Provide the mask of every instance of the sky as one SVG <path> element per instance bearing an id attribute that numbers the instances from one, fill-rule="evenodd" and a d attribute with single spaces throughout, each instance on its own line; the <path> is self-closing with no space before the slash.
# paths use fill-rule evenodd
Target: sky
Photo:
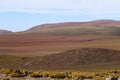
<path id="1" fill-rule="evenodd" d="M 120 20 L 120 0 L 0 0 L 0 29 L 2 29 L 9 30 L 14 32 L 19 31 L 23 31 L 29 29 L 34 26 L 47 23 L 51 23 L 68 22 L 78 22 L 87 21 L 104 19 L 111 20 Z"/>

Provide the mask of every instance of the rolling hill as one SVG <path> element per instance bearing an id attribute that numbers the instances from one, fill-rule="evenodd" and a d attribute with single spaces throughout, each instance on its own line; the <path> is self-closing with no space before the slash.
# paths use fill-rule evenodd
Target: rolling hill
<path id="1" fill-rule="evenodd" d="M 37 69 L 44 69 L 48 68 L 55 69 L 87 69 L 88 67 L 89 71 L 93 66 L 93 69 L 99 68 L 103 69 L 104 68 L 114 69 L 118 69 L 120 65 L 119 66 L 120 61 L 119 56 L 120 58 L 120 29 L 119 24 L 120 26 L 120 21 L 106 20 L 96 20 L 98 21 L 82 22 L 67 22 L 63 23 L 47 24 L 39 25 L 32 28 L 28 30 L 20 32 L 14 32 L 16 33 L 9 32 L 11 33 L 7 35 L 3 35 L 3 34 L 7 34 L 3 31 L 2 35 L 0 35 L 0 68 L 3 67 L 14 68 L 18 68 L 18 65 L 20 68 Z"/>
<path id="2" fill-rule="evenodd" d="M 120 34 L 120 21 L 108 20 L 95 20 L 97 21 L 83 22 L 66 22 L 62 23 L 48 24 L 39 25 L 32 28 L 26 31 L 21 32 L 21 33 L 25 33 L 29 34 L 32 33 L 30 34 L 34 33 L 34 34 L 36 33 L 42 35 L 115 35 L 119 36 Z"/>

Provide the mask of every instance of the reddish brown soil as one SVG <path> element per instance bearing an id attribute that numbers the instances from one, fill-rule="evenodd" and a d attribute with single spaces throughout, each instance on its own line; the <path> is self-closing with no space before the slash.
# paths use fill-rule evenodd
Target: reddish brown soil
<path id="1" fill-rule="evenodd" d="M 14 34 L 15 35 L 11 34 L 13 35 L 6 35 L 0 36 L 0 53 L 7 53 L 16 54 L 17 52 L 17 55 L 28 55 L 28 54 L 30 55 L 35 54 L 44 55 L 54 53 L 56 53 L 70 49 L 82 48 L 83 47 L 93 47 L 95 46 L 91 46 L 99 42 L 104 41 L 111 40 L 120 39 L 120 37 L 115 37 L 111 36 L 113 37 L 107 36 L 108 37 L 104 36 L 44 36 L 29 34 L 31 35 L 26 34 L 24 35 L 16 34 L 18 35 Z"/>

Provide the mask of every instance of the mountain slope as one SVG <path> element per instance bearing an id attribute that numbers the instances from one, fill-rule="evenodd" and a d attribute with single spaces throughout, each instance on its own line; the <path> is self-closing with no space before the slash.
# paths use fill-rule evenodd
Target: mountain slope
<path id="1" fill-rule="evenodd" d="M 26 31 L 20 33 L 38 33 L 42 35 L 120 35 L 120 21 L 104 20 L 96 20 L 98 21 L 84 22 L 69 22 L 63 23 L 49 24 L 45 24 L 36 26 Z"/>
<path id="2" fill-rule="evenodd" d="M 45 24 L 36 26 L 28 30 L 37 30 L 43 28 L 48 28 L 59 27 L 63 27 L 76 26 L 107 26 L 116 27 L 120 27 L 120 21 L 108 20 L 95 20 L 97 21 L 83 22 L 67 22 L 61 23 L 49 24 Z"/>
<path id="3" fill-rule="evenodd" d="M 0 30 L 0 35 L 9 34 L 11 34 L 13 32 L 5 30 Z"/>
<path id="4" fill-rule="evenodd" d="M 103 65 L 103 63 L 105 67 L 108 64 L 115 64 L 117 66 L 116 62 L 117 63 L 119 63 L 120 61 L 120 51 L 107 49 L 97 48 L 83 48 L 81 49 L 68 50 L 65 52 L 63 52 L 56 54 L 49 55 L 41 57 L 32 57 L 34 58 L 25 57 L 18 61 L 17 61 L 20 67 L 22 68 L 26 68 L 31 69 L 29 68 L 36 69 L 44 69 L 59 68 L 63 69 L 64 68 L 72 68 L 80 66 L 98 65 Z"/>
<path id="5" fill-rule="evenodd" d="M 68 27 L 62 27 L 48 28 L 37 30 L 24 32 L 27 33 L 38 33 L 42 35 L 120 35 L 120 28 L 118 27 L 106 27 L 98 26 L 100 27 L 96 26 L 98 27 L 94 26 L 72 26 Z"/>

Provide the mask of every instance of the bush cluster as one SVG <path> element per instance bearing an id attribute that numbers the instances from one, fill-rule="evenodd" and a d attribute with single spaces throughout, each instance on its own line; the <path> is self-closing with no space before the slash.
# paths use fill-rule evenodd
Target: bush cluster
<path id="1" fill-rule="evenodd" d="M 48 76 L 52 73 L 50 72 L 48 72 L 44 71 L 45 72 L 42 72 L 43 77 L 50 77 Z"/>
<path id="2" fill-rule="evenodd" d="M 20 70 L 16 70 L 9 75 L 12 77 L 23 77 L 27 76 L 28 72 L 27 70 L 22 69 Z"/>
<path id="3" fill-rule="evenodd" d="M 13 70 L 5 68 L 2 68 L 0 71 L 1 73 L 6 74 L 10 74 L 14 71 Z"/>
<path id="4" fill-rule="evenodd" d="M 52 73 L 48 76 L 52 78 L 57 78 L 62 79 L 66 78 L 66 74 L 61 72 L 54 72 L 56 73 Z"/>
<path id="5" fill-rule="evenodd" d="M 6 68 L 2 68 L 1 70 L 0 68 L 0 73 L 6 74 L 8 76 L 13 78 L 16 77 L 24 77 L 29 75 L 29 76 L 34 78 L 47 77 L 54 79 L 54 78 L 61 79 L 69 80 L 74 79 L 89 79 L 92 80 L 90 79 L 95 80 L 106 80 L 106 78 L 108 78 L 110 76 L 120 77 L 120 70 L 105 72 L 107 71 L 101 72 L 51 72 L 47 71 L 39 72 L 31 72 L 25 69 L 15 70 L 8 69 Z M 8 78 L 4 78 L 6 79 L 2 79 L 5 80 L 11 80 Z"/>
<path id="6" fill-rule="evenodd" d="M 11 80 L 9 78 L 5 78 L 2 80 Z"/>
<path id="7" fill-rule="evenodd" d="M 39 72 L 34 72 L 30 74 L 30 76 L 36 78 L 43 77 L 41 73 Z"/>

